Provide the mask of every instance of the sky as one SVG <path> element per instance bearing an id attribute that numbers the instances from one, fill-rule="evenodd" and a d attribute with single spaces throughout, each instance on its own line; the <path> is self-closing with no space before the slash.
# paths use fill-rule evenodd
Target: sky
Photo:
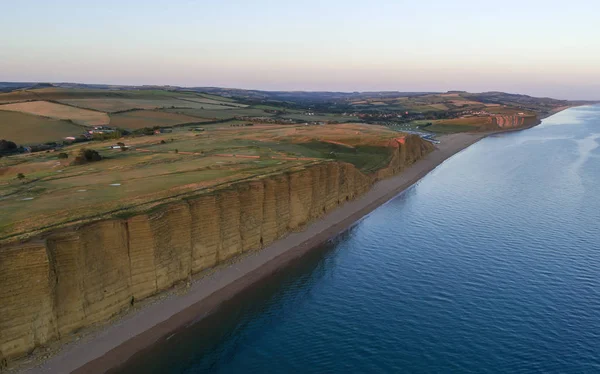
<path id="1" fill-rule="evenodd" d="M 103 83 L 107 84 L 205 86 L 274 90 L 350 91 L 434 91 L 463 90 L 478 92 L 491 90 L 567 99 L 600 99 L 600 28 L 597 17 L 600 12 L 600 0 L 530 0 L 410 0 L 323 0 L 319 1 L 223 0 L 85 0 L 0 0 L 0 81 Z"/>

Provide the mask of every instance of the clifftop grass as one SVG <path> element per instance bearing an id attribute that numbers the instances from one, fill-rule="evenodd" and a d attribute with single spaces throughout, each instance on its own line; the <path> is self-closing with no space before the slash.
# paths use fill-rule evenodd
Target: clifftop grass
<path id="1" fill-rule="evenodd" d="M 226 124 L 207 126 L 201 134 L 184 128 L 175 129 L 173 133 L 75 145 L 66 148 L 60 151 L 75 156 L 83 146 L 98 152 L 102 161 L 77 165 L 70 159 L 59 158 L 59 152 L 27 154 L 0 158 L 0 207 L 3 213 L 0 218 L 0 240 L 66 224 L 75 221 L 83 221 L 113 214 L 128 215 L 170 200 L 196 194 L 202 191 L 263 176 L 304 168 L 312 164 L 330 161 L 350 163 L 367 175 L 387 166 L 391 159 L 390 140 L 402 135 L 379 126 L 347 125 L 314 126 L 268 125 L 248 127 L 231 127 Z M 110 148 L 118 142 L 123 142 L 128 147 L 124 150 Z M 24 179 L 16 178 L 23 173 Z"/>

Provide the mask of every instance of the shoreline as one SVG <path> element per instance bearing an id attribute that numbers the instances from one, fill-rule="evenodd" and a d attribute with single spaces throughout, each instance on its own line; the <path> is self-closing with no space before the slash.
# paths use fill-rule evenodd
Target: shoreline
<path id="1" fill-rule="evenodd" d="M 360 197 L 343 205 L 321 218 L 309 224 L 300 232 L 294 232 L 263 249 L 252 253 L 195 281 L 184 293 L 172 293 L 140 309 L 127 314 L 116 321 L 110 322 L 81 339 L 67 345 L 54 356 L 35 367 L 21 368 L 30 373 L 72 372 L 77 373 L 101 373 L 118 368 L 135 355 L 166 339 L 179 330 L 202 319 L 218 309 L 220 305 L 260 280 L 268 276 L 349 228 L 375 209 L 409 188 L 447 159 L 487 136 L 505 131 L 484 133 L 464 133 L 445 135 L 434 151 L 397 175 L 377 182 L 370 190 Z"/>

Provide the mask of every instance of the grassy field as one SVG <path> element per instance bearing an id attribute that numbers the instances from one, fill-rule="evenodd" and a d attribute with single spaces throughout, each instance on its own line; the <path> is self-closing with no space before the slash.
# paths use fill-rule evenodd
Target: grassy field
<path id="1" fill-rule="evenodd" d="M 249 108 L 244 108 L 234 109 L 230 108 L 225 110 L 219 109 L 216 110 L 207 108 L 203 109 L 181 108 L 175 109 L 164 109 L 163 112 L 176 113 L 208 119 L 215 120 L 231 119 L 237 116 L 260 117 L 271 117 L 275 114 L 268 113 L 261 109 Z"/>
<path id="2" fill-rule="evenodd" d="M 57 119 L 70 120 L 78 124 L 89 125 L 106 125 L 111 121 L 106 113 L 95 111 L 77 108 L 71 106 L 58 104 L 45 101 L 32 101 L 30 102 L 26 102 L 0 105 L 0 110 L 20 112 L 45 117 Z"/>
<path id="3" fill-rule="evenodd" d="M 431 132 L 439 134 L 447 134 L 463 132 L 477 131 L 479 127 L 467 125 L 444 125 L 434 124 L 428 127 L 424 127 L 421 129 Z"/>
<path id="4" fill-rule="evenodd" d="M 60 102 L 70 105 L 78 107 L 92 109 L 109 113 L 134 109 L 153 109 L 165 107 L 166 105 L 165 101 L 154 99 L 131 99 L 125 98 L 121 99 L 115 98 L 87 98 L 83 99 L 72 99 L 60 100 Z"/>
<path id="5" fill-rule="evenodd" d="M 147 99 L 134 99 L 128 98 L 122 99 L 104 98 L 76 99 L 60 100 L 60 102 L 78 107 L 92 109 L 112 113 L 135 109 L 181 108 L 209 109 L 218 110 L 225 110 L 239 108 L 236 105 L 227 103 L 220 104 L 218 103 L 207 103 L 193 99 L 167 98 L 156 97 Z"/>
<path id="6" fill-rule="evenodd" d="M 85 132 L 83 128 L 67 121 L 48 118 L 24 113 L 0 110 L 0 138 L 7 139 L 12 141 L 20 145 L 27 145 L 55 141 L 68 136 L 75 136 Z"/>
<path id="7" fill-rule="evenodd" d="M 244 108 L 249 106 L 247 105 L 241 104 L 230 101 L 217 100 L 209 98 L 199 97 L 198 98 L 192 97 L 179 97 L 178 99 L 195 102 L 206 104 L 211 104 L 223 106 L 231 108 Z"/>
<path id="8" fill-rule="evenodd" d="M 468 117 L 466 118 L 459 118 L 443 120 L 420 120 L 411 122 L 411 125 L 413 125 L 419 129 L 441 134 L 475 131 L 486 129 L 493 124 L 490 117 Z"/>
<path id="9" fill-rule="evenodd" d="M 356 117 L 345 116 L 332 114 L 319 115 L 319 114 L 312 115 L 298 114 L 284 114 L 280 116 L 283 118 L 289 118 L 297 120 L 310 122 L 313 121 L 336 121 L 341 123 L 346 122 L 352 122 L 357 121 Z"/>
<path id="10" fill-rule="evenodd" d="M 132 130 L 146 127 L 179 125 L 185 123 L 232 121 L 244 117 L 246 121 L 257 123 L 275 121 L 315 122 L 316 121 L 346 123 L 359 121 L 358 117 L 331 113 L 327 113 L 327 106 L 320 107 L 316 115 L 306 115 L 312 108 L 303 108 L 294 103 L 275 100 L 258 101 L 251 106 L 231 98 L 185 90 L 135 89 L 91 89 L 50 87 L 38 89 L 28 89 L 0 94 L 0 102 L 11 102 L 11 104 L 0 104 L 0 109 L 9 110 L 38 116 L 40 123 L 45 123 L 48 118 L 69 120 L 78 125 L 107 125 Z M 406 96 L 376 95 L 343 103 L 345 112 L 386 113 L 392 112 L 392 117 L 382 117 L 380 122 L 401 130 L 414 130 L 414 124 L 408 123 L 394 125 L 395 114 L 421 114 L 426 117 L 439 118 L 438 114 L 444 112 L 447 117 L 462 115 L 464 111 L 487 111 L 493 115 L 513 115 L 522 112 L 528 115 L 536 113 L 523 108 L 491 102 L 505 98 L 499 93 L 483 94 L 449 93 Z M 59 140 L 72 134 L 67 125 L 62 122 L 46 128 L 42 132 L 38 131 L 29 138 L 19 137 L 17 141 L 24 144 L 32 144 L 42 138 L 46 141 Z M 437 122 L 428 130 L 437 132 L 476 131 L 481 124 L 466 122 Z M 511 103 L 523 100 L 530 106 L 553 103 L 539 102 L 513 95 L 507 95 Z M 1 121 L 0 126 L 7 128 L 11 123 Z M 32 126 L 33 120 L 29 119 L 26 126 Z M 274 120 L 263 120 L 259 118 L 271 118 Z M 56 129 L 54 135 L 51 129 Z M 35 131 L 35 126 L 30 128 Z"/>
<path id="11" fill-rule="evenodd" d="M 182 114 L 164 112 L 153 110 L 137 110 L 128 112 L 112 114 L 110 116 L 110 126 L 116 127 L 129 130 L 134 130 L 148 127 L 150 128 L 155 126 L 168 127 L 186 123 L 193 123 L 202 122 L 202 120 L 195 117 Z"/>
<path id="12" fill-rule="evenodd" d="M 58 159 L 57 153 L 33 153 L 0 158 L 0 238 L 97 216 L 144 210 L 177 196 L 183 197 L 209 187 L 271 173 L 278 173 L 293 168 L 330 160 L 350 162 L 366 172 L 374 171 L 386 165 L 390 158 L 389 139 L 399 136 L 397 132 L 379 126 L 357 125 L 306 126 L 298 125 L 257 125 L 250 127 L 232 127 L 226 124 L 215 124 L 198 133 L 180 127 L 168 134 L 126 138 L 122 139 L 130 148 L 126 151 L 109 149 L 116 140 L 71 145 L 62 150 L 71 156 L 67 159 Z M 70 165 L 73 158 L 81 147 L 92 147 L 104 157 L 102 161 L 81 165 Z M 19 173 L 26 175 L 22 181 L 16 177 Z"/>
<path id="13" fill-rule="evenodd" d="M 468 117 L 466 118 L 459 118 L 443 120 L 434 121 L 434 125 L 445 126 L 471 126 L 475 127 L 479 126 L 484 125 L 490 122 L 490 117 Z"/>
<path id="14" fill-rule="evenodd" d="M 229 111 L 219 110 L 187 109 L 189 108 L 179 108 L 177 109 L 164 109 L 161 111 L 168 113 L 173 113 L 186 115 L 204 119 L 211 120 L 216 120 L 231 119 L 236 116 Z"/>

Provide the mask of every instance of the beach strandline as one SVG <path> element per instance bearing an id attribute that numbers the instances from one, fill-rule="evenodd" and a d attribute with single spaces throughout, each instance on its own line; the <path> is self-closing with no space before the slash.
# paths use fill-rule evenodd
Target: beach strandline
<path id="1" fill-rule="evenodd" d="M 315 248 L 341 233 L 375 209 L 411 186 L 450 157 L 490 134 L 480 133 L 460 133 L 442 136 L 435 150 L 397 175 L 377 182 L 369 191 L 355 200 L 346 203 L 319 219 L 308 224 L 303 231 L 292 233 L 261 250 L 252 253 L 193 282 L 185 293 L 172 293 L 138 310 L 131 311 L 121 318 L 106 325 L 73 343 L 67 344 L 55 355 L 39 365 L 25 370 L 30 373 L 104 373 L 122 365 L 135 355 L 168 338 L 179 330 L 199 321 L 217 310 L 221 304 Z"/>

